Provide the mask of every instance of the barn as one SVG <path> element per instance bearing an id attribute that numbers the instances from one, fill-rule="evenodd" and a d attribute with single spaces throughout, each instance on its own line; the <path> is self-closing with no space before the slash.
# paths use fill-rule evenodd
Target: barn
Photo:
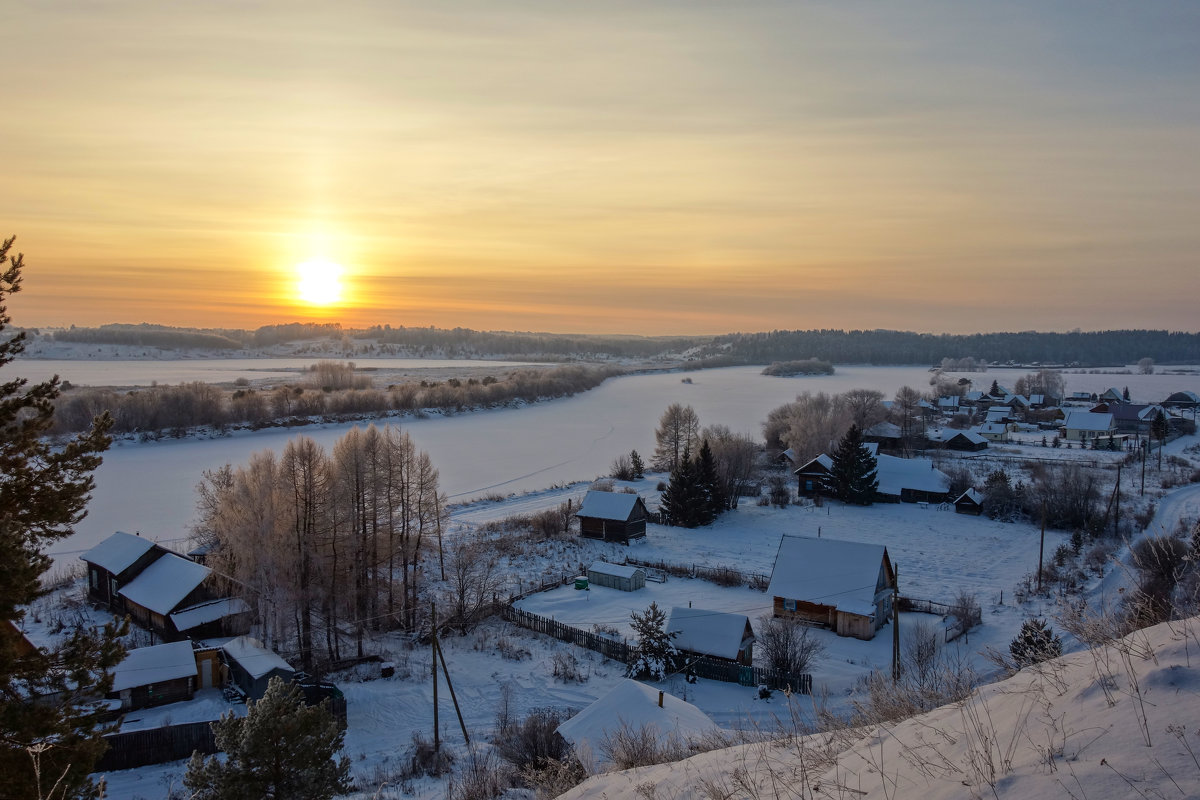
<path id="1" fill-rule="evenodd" d="M 113 684 L 108 697 L 121 700 L 121 710 L 131 710 L 192 699 L 197 675 L 197 665 L 191 642 L 181 641 L 129 650 L 124 658 L 113 670 Z"/>
<path id="2" fill-rule="evenodd" d="M 755 638 L 749 619 L 745 615 L 694 608 L 672 607 L 665 629 L 673 636 L 672 643 L 681 651 L 749 666 L 753 665 L 753 646 Z"/>
<path id="3" fill-rule="evenodd" d="M 601 586 L 626 591 L 633 591 L 645 588 L 646 574 L 643 569 L 626 565 L 617 565 L 602 561 L 597 561 L 588 568 L 587 573 L 589 584 L 595 586 Z"/>
<path id="4" fill-rule="evenodd" d="M 781 540 L 768 590 L 773 599 L 773 615 L 829 628 L 840 636 L 870 640 L 891 615 L 892 595 L 895 585 L 895 576 L 885 546 L 820 538 L 785 536 Z"/>
<path id="5" fill-rule="evenodd" d="M 123 613 L 125 609 L 124 600 L 119 594 L 120 590 L 130 582 L 144 569 L 169 551 L 144 538 L 119 531 L 108 537 L 79 557 L 87 564 L 88 580 L 88 600 L 108 607 L 116 613 Z"/>
<path id="6" fill-rule="evenodd" d="M 580 532 L 583 537 L 627 544 L 629 540 L 645 536 L 648 512 L 643 500 L 636 494 L 589 490 L 577 515 L 580 521 Z"/>
<path id="7" fill-rule="evenodd" d="M 982 503 L 983 497 L 978 491 L 973 488 L 969 488 L 954 500 L 955 509 L 956 513 L 965 514 L 969 514 L 979 516 L 982 512 Z"/>

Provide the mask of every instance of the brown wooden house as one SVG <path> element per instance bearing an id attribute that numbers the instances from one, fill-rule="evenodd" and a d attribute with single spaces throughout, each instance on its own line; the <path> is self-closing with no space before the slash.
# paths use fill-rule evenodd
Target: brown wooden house
<path id="1" fill-rule="evenodd" d="M 826 484 L 833 467 L 833 462 L 831 457 L 825 454 L 820 454 L 795 470 L 798 483 L 798 492 L 800 496 L 811 497 L 823 494 L 822 488 Z"/>
<path id="2" fill-rule="evenodd" d="M 580 521 L 580 532 L 583 537 L 627 544 L 629 539 L 645 537 L 648 511 L 643 500 L 635 494 L 590 490 L 586 495 L 581 507 L 576 515 Z"/>
<path id="3" fill-rule="evenodd" d="M 982 505 L 983 497 L 978 491 L 973 488 L 969 488 L 954 500 L 955 509 L 956 513 L 973 515 L 978 516 L 982 513 Z"/>
<path id="4" fill-rule="evenodd" d="M 130 650 L 113 671 L 113 685 L 108 697 L 120 700 L 123 711 L 192 699 L 197 677 L 197 665 L 191 642 L 180 641 Z"/>
<path id="5" fill-rule="evenodd" d="M 829 628 L 840 636 L 870 640 L 890 616 L 895 582 L 895 575 L 885 546 L 820 538 L 785 536 L 781 540 L 767 593 L 773 598 L 773 615 Z"/>
<path id="6" fill-rule="evenodd" d="M 88 575 L 88 599 L 104 606 L 119 614 L 126 612 L 125 599 L 120 594 L 120 590 L 138 576 L 144 569 L 169 551 L 142 537 L 118 531 L 83 554 L 80 559 L 86 563 Z"/>
<path id="7" fill-rule="evenodd" d="M 212 598 L 206 583 L 212 573 L 211 569 L 173 553 L 167 553 L 147 567 L 119 592 L 133 621 L 140 626 L 148 629 L 170 642 L 183 636 L 170 617 L 174 612 L 197 605 Z"/>

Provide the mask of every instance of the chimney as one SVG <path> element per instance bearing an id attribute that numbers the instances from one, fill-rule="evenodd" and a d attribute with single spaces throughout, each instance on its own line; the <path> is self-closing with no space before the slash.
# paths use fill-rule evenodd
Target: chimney
<path id="1" fill-rule="evenodd" d="M 664 692 L 661 690 L 659 690 L 658 695 L 658 707 L 663 709 L 664 701 Z"/>

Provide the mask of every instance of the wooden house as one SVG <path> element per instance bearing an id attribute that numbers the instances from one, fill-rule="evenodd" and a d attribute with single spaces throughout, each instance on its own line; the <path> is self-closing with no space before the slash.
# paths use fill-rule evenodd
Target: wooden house
<path id="1" fill-rule="evenodd" d="M 969 488 L 954 500 L 955 509 L 956 513 L 973 515 L 978 516 L 982 513 L 982 507 L 983 495 L 973 488 Z"/>
<path id="2" fill-rule="evenodd" d="M 1067 440 L 1084 441 L 1100 437 L 1107 437 L 1116 433 L 1116 425 L 1112 414 L 1076 410 L 1069 412 L 1063 424 L 1064 436 Z"/>
<path id="3" fill-rule="evenodd" d="M 197 677 L 197 665 L 191 642 L 180 641 L 130 650 L 113 671 L 113 685 L 108 697 L 120 700 L 122 710 L 130 710 L 192 699 Z"/>
<path id="4" fill-rule="evenodd" d="M 181 634 L 170 617 L 172 613 L 210 599 L 204 584 L 211 574 L 211 569 L 173 553 L 167 553 L 147 567 L 119 592 L 133 621 L 168 640 L 181 638 Z"/>
<path id="5" fill-rule="evenodd" d="M 889 450 L 894 452 L 902 449 L 903 441 L 903 432 L 899 426 L 889 422 L 878 422 L 863 432 L 863 442 L 877 445 L 879 450 Z"/>
<path id="6" fill-rule="evenodd" d="M 972 428 L 971 432 L 991 442 L 1007 442 L 1010 438 L 1010 430 L 1008 424 L 1004 423 L 986 423 Z"/>
<path id="7" fill-rule="evenodd" d="M 247 698 L 257 700 L 262 698 L 272 677 L 278 677 L 285 682 L 291 682 L 295 676 L 295 670 L 277 654 L 264 646 L 260 641 L 248 636 L 240 636 L 224 644 L 222 648 L 226 656 L 226 662 L 232 682 L 244 693 Z"/>
<path id="8" fill-rule="evenodd" d="M 583 537 L 627 544 L 630 539 L 645 537 L 648 512 L 643 500 L 636 494 L 589 490 L 576 516 L 580 519 L 580 532 Z"/>
<path id="9" fill-rule="evenodd" d="M 795 470 L 795 474 L 798 481 L 798 491 L 800 496 L 811 497 L 823 494 L 823 488 L 826 484 L 833 467 L 833 462 L 831 457 L 825 454 L 820 454 Z"/>
<path id="10" fill-rule="evenodd" d="M 634 591 L 644 588 L 646 579 L 645 570 L 634 566 L 613 564 L 602 561 L 597 561 L 588 567 L 587 574 L 589 585 L 606 587 L 626 591 Z"/>
<path id="11" fill-rule="evenodd" d="M 967 452 L 979 451 L 987 448 L 989 440 L 972 431 L 952 429 L 934 429 L 928 431 L 925 438 L 928 446 Z"/>
<path id="12" fill-rule="evenodd" d="M 773 598 L 773 615 L 829 628 L 840 636 L 870 640 L 891 615 L 895 576 L 885 546 L 820 538 L 785 536 L 781 540 L 767 593 Z"/>
<path id="13" fill-rule="evenodd" d="M 665 629 L 672 635 L 672 642 L 679 651 L 749 666 L 753 665 L 753 648 L 755 637 L 749 619 L 744 615 L 694 608 L 672 607 Z"/>
<path id="14" fill-rule="evenodd" d="M 877 482 L 876 499 L 885 502 L 926 502 L 941 503 L 947 500 L 950 484 L 949 476 L 937 469 L 931 459 L 919 458 L 906 459 L 880 453 L 876 457 L 876 472 Z"/>
<path id="15" fill-rule="evenodd" d="M 125 599 L 120 594 L 120 590 L 151 564 L 169 551 L 142 537 L 118 531 L 81 555 L 80 559 L 86 563 L 88 576 L 88 599 L 107 607 L 112 611 L 119 614 L 126 612 Z"/>

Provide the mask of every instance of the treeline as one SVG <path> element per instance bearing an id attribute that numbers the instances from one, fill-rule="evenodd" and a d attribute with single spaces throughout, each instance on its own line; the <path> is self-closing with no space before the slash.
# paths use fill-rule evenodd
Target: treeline
<path id="1" fill-rule="evenodd" d="M 209 349 L 222 350 L 243 349 L 243 342 L 230 336 L 227 332 L 222 332 L 174 328 L 143 323 L 139 325 L 111 324 L 93 328 L 81 328 L 74 326 L 66 330 L 56 331 L 53 335 L 54 341 L 73 343 L 123 345 L 172 349 Z"/>
<path id="2" fill-rule="evenodd" d="M 354 336 L 415 349 L 421 348 L 442 350 L 459 355 L 499 354 L 527 356 L 586 356 L 607 355 L 619 357 L 650 357 L 671 353 L 677 353 L 708 343 L 708 337 L 589 336 L 542 333 L 486 332 L 462 328 L 453 329 L 393 327 L 386 325 L 372 327 Z"/>
<path id="3" fill-rule="evenodd" d="M 1200 363 L 1200 334 L 1154 330 L 1121 330 L 1090 332 L 1048 333 L 1031 332 L 958 335 L 881 330 L 841 330 L 823 329 L 730 334 L 714 338 L 713 350 L 750 363 L 766 363 L 812 358 L 838 363 L 891 364 L 939 364 L 942 359 L 972 357 L 986 362 L 1097 365 L 1131 364 L 1148 355 L 1158 362 Z"/>
<path id="4" fill-rule="evenodd" d="M 92 418 L 106 411 L 114 418 L 114 433 L 183 433 L 191 428 L 205 426 L 220 428 L 232 425 L 265 426 L 275 424 L 298 424 L 313 418 L 343 418 L 427 410 L 451 412 L 562 397 L 589 390 L 622 371 L 615 368 L 570 365 L 546 370 L 516 370 L 501 378 L 492 377 L 400 384 L 383 388 L 367 388 L 361 375 L 346 379 L 347 370 L 327 366 L 311 371 L 307 385 L 286 385 L 269 389 L 239 388 L 233 391 L 199 382 L 145 388 L 124 393 L 106 389 L 77 389 L 64 393 L 56 402 L 54 433 L 69 433 L 89 429 Z M 330 387 L 331 376 L 340 376 L 334 387 Z"/>
<path id="5" fill-rule="evenodd" d="M 769 376 L 822 375 L 830 375 L 834 373 L 834 367 L 830 362 L 813 359 L 779 362 L 774 362 L 763 370 L 762 374 Z"/>

